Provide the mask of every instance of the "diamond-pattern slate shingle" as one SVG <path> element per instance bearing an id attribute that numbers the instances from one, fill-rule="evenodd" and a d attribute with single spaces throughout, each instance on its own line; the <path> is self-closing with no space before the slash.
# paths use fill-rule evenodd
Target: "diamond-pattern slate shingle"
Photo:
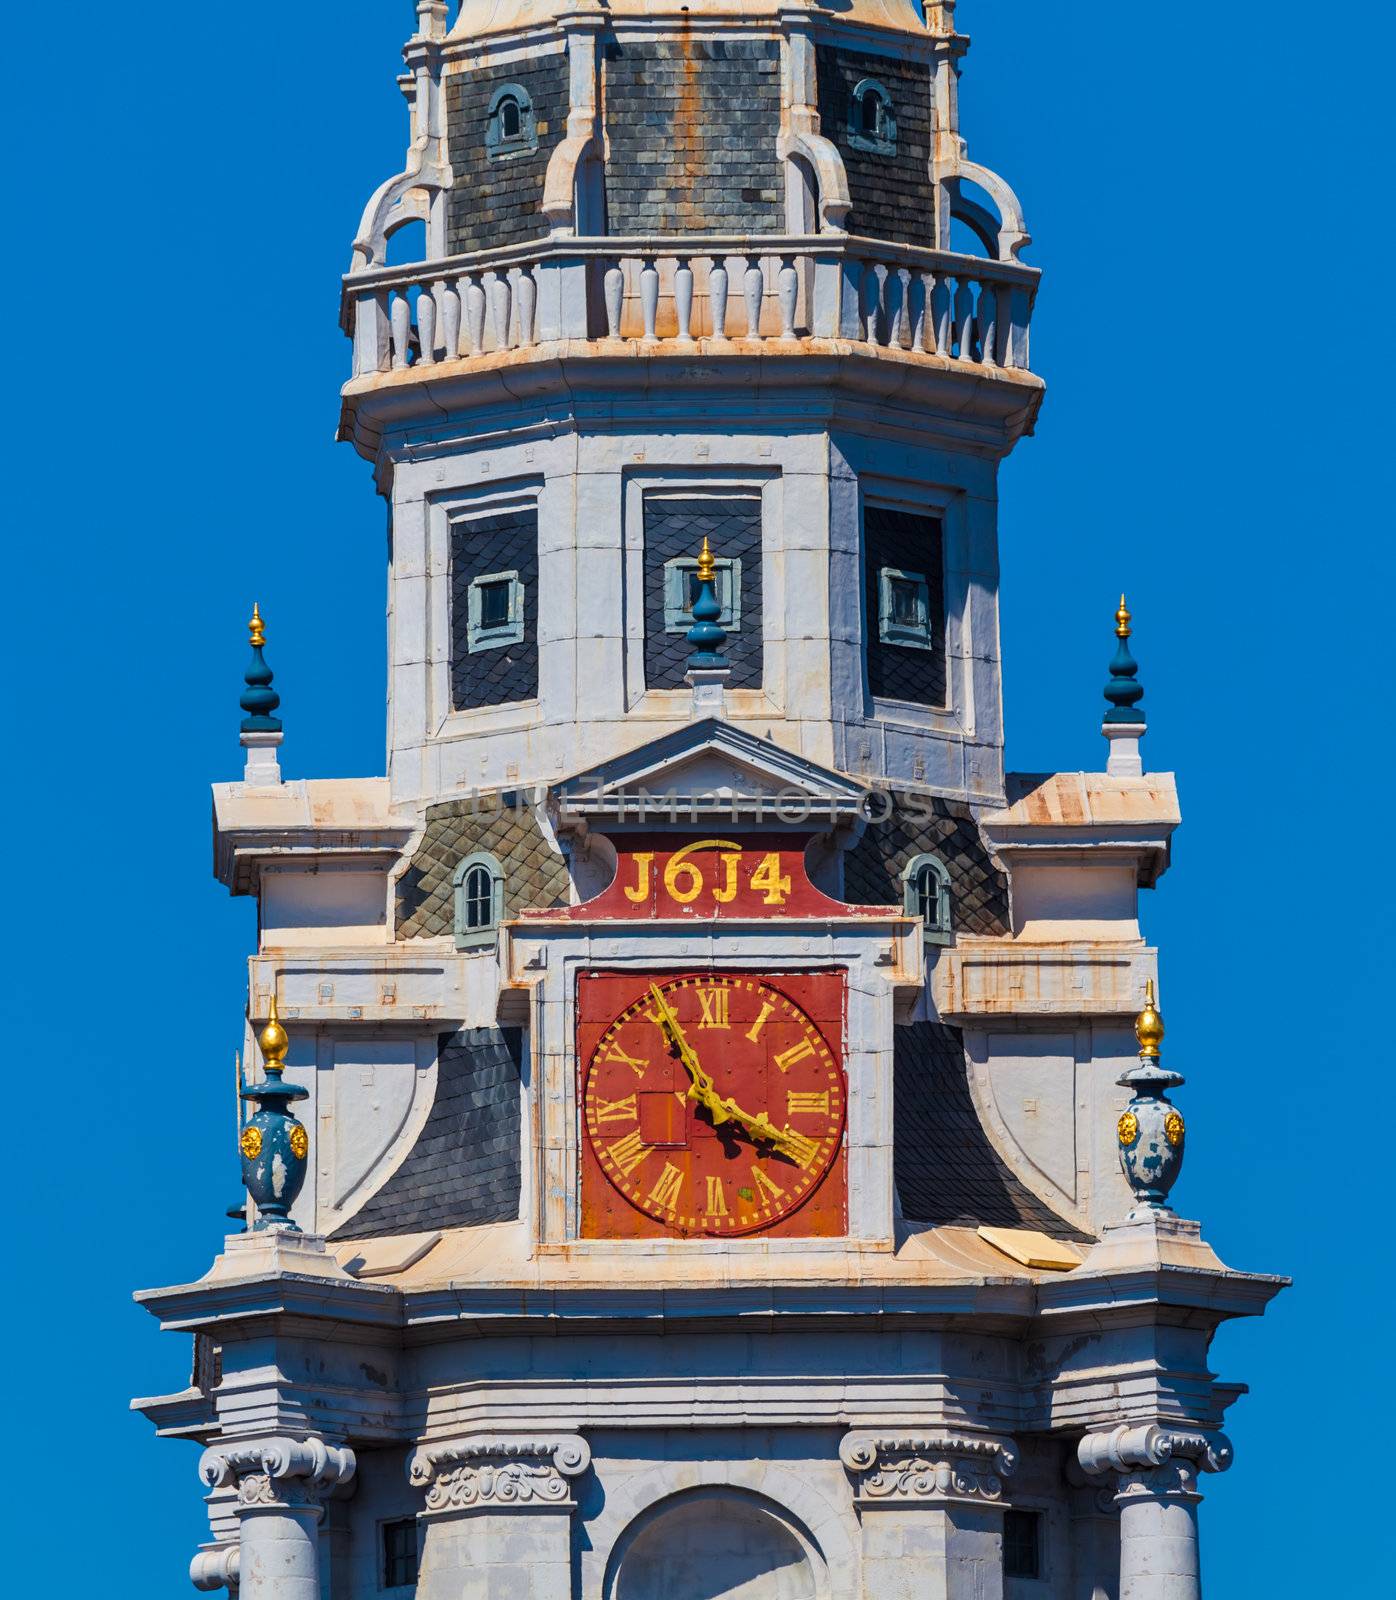
<path id="1" fill-rule="evenodd" d="M 693 648 L 683 632 L 666 632 L 664 597 L 664 566 L 672 558 L 698 555 L 706 535 L 716 557 L 741 561 L 739 629 L 730 633 L 722 651 L 731 667 L 728 688 L 761 687 L 763 664 L 761 499 L 758 494 L 734 494 L 720 498 L 704 496 L 679 497 L 650 493 L 644 499 L 645 677 L 647 689 L 682 688 Z"/>
<path id="2" fill-rule="evenodd" d="M 522 908 L 549 908 L 569 903 L 569 879 L 565 862 L 547 843 L 528 807 L 506 806 L 498 794 L 438 804 L 428 808 L 421 844 L 396 885 L 397 937 L 404 939 L 449 935 L 454 929 L 454 870 L 464 858 L 482 850 L 495 856 L 504 871 L 504 916 L 513 917 Z"/>
<path id="3" fill-rule="evenodd" d="M 931 1022 L 919 1022 L 894 1028 L 894 1178 L 903 1217 L 910 1222 L 936 1226 L 998 1226 L 1037 1229 L 1056 1238 L 1083 1239 L 1087 1236 L 1055 1213 L 1012 1173 L 989 1141 L 970 1094 L 967 1062 L 959 1029 Z"/>
<path id="4" fill-rule="evenodd" d="M 897 904 L 903 900 L 902 871 L 918 854 L 935 853 L 950 873 L 952 926 L 955 931 L 984 936 L 1002 936 L 1010 933 L 1007 878 L 995 865 L 983 843 L 970 807 L 962 803 L 902 790 L 889 793 L 893 808 L 886 822 L 871 820 L 858 844 L 844 857 L 844 897 L 850 904 Z"/>
<path id="5" fill-rule="evenodd" d="M 945 625 L 942 525 L 937 518 L 868 505 L 863 516 L 868 689 L 871 696 L 942 707 L 946 700 Z M 885 567 L 920 574 L 926 579 L 929 593 L 932 649 L 881 642 L 879 572 Z"/>
<path id="6" fill-rule="evenodd" d="M 521 1030 L 477 1029 L 440 1037 L 436 1098 L 418 1139 L 386 1184 L 333 1237 L 347 1241 L 514 1220 L 518 1215 L 521 1177 Z"/>
<path id="7" fill-rule="evenodd" d="M 538 589 L 537 511 L 531 508 L 459 520 L 451 527 L 451 683 L 453 708 L 463 710 L 536 698 L 538 691 L 538 658 L 537 639 Z M 475 577 L 514 571 L 524 585 L 524 637 L 517 643 L 495 646 L 470 653 L 468 645 L 468 590 Z"/>

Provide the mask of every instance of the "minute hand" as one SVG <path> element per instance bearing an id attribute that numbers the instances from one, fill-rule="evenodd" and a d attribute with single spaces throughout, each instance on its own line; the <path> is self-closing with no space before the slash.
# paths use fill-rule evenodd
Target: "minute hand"
<path id="1" fill-rule="evenodd" d="M 741 1124 L 753 1138 L 772 1144 L 783 1153 L 791 1154 L 789 1131 L 776 1128 L 765 1111 L 753 1113 L 744 1110 L 732 1098 L 720 1102 L 726 1113 Z"/>

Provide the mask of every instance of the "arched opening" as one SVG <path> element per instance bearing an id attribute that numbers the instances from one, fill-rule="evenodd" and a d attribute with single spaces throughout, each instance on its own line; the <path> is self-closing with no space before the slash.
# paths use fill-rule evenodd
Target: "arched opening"
<path id="1" fill-rule="evenodd" d="M 499 111 L 502 135 L 506 139 L 517 139 L 521 132 L 521 114 L 518 101 L 510 95 L 500 102 Z"/>
<path id="2" fill-rule="evenodd" d="M 620 1541 L 607 1600 L 819 1600 L 822 1590 L 817 1573 L 818 1554 L 772 1504 L 755 1495 L 721 1486 L 690 1491 L 660 1503 L 633 1524 Z"/>

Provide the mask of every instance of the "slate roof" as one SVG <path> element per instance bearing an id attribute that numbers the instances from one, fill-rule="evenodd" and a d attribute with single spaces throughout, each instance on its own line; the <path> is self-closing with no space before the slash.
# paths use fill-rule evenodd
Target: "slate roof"
<path id="1" fill-rule="evenodd" d="M 331 1237 L 338 1240 L 355 1240 L 514 1220 L 519 1214 L 521 1175 L 521 1030 L 477 1029 L 441 1037 L 435 1102 L 415 1145 L 385 1185 Z"/>
<path id="2" fill-rule="evenodd" d="M 890 793 L 894 809 L 886 822 L 870 821 L 859 843 L 844 857 L 845 899 L 854 904 L 901 904 L 903 897 L 901 872 L 915 855 L 929 852 L 937 855 L 950 873 L 952 927 L 958 932 L 987 936 L 1003 936 L 1009 933 L 1008 882 L 987 851 L 969 805 L 904 790 Z"/>
<path id="3" fill-rule="evenodd" d="M 429 806 L 421 842 L 396 887 L 397 937 L 407 939 L 451 934 L 454 923 L 454 870 L 465 857 L 482 850 L 495 855 L 504 871 L 504 913 L 513 918 L 521 908 L 552 908 L 569 902 L 569 880 L 565 862 L 548 844 L 529 808 L 505 806 L 498 794 Z"/>
<path id="4" fill-rule="evenodd" d="M 928 1225 L 997 1226 L 1038 1229 L 1052 1237 L 1080 1240 L 1089 1237 L 1056 1214 L 1011 1172 L 991 1143 L 975 1109 L 969 1089 L 967 1063 L 960 1030 L 930 1021 L 897 1026 L 894 1032 L 894 1176 L 902 1214 L 906 1221 Z"/>

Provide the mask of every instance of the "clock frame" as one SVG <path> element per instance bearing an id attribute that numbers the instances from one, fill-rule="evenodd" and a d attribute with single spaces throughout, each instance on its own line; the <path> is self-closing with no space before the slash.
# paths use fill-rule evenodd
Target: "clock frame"
<path id="1" fill-rule="evenodd" d="M 840 970 L 766 975 L 728 970 L 696 972 L 582 972 L 578 978 L 577 1043 L 582 1237 L 591 1238 L 835 1237 L 847 1232 L 845 1134 L 847 1091 L 842 1046 L 847 976 Z"/>

